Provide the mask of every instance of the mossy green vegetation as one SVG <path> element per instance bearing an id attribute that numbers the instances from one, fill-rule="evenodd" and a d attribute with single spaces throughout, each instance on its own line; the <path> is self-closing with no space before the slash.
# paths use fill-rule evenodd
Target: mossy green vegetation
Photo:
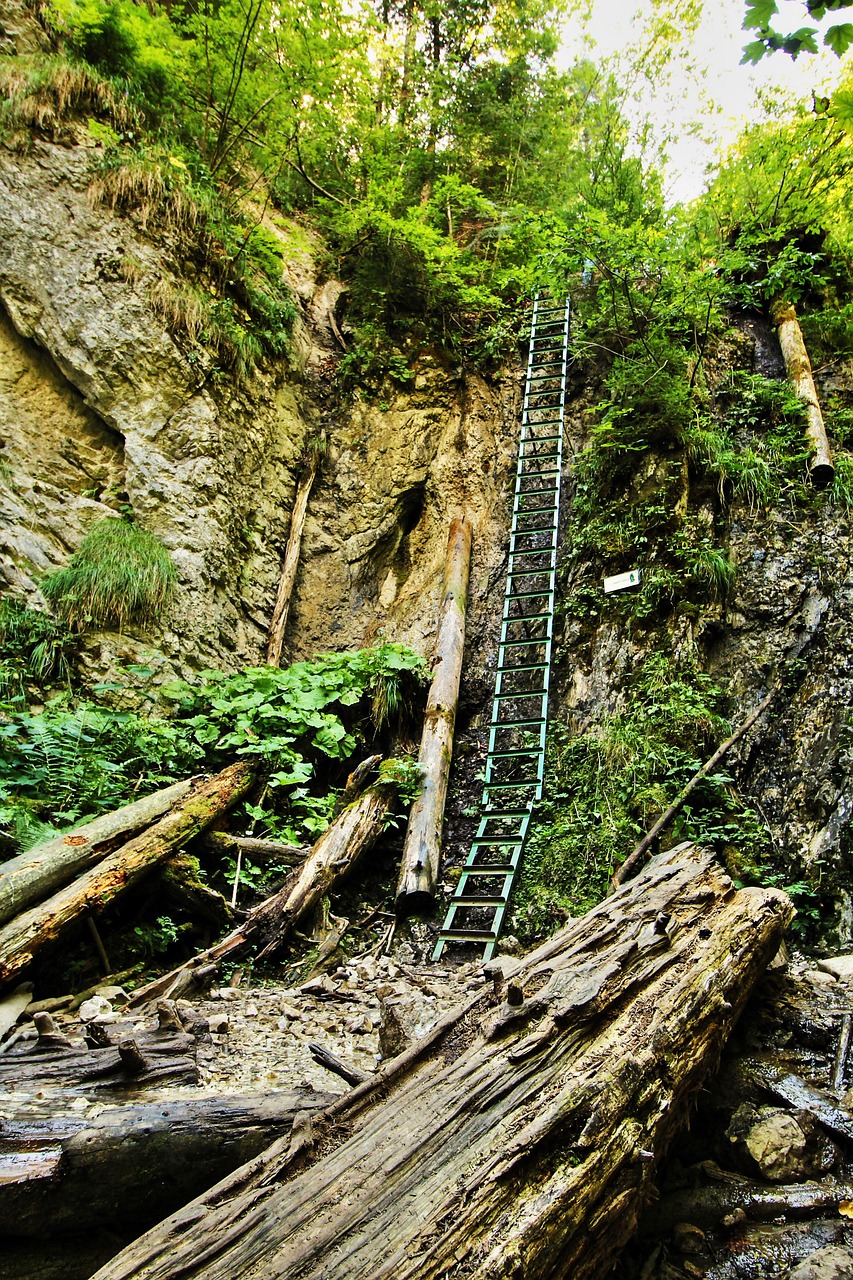
<path id="1" fill-rule="evenodd" d="M 386 643 L 370 649 L 327 655 L 283 669 L 263 666 L 228 675 L 206 671 L 196 684 L 176 683 L 163 691 L 171 713 L 146 715 L 117 705 L 105 706 L 67 690 L 38 706 L 36 690 L 30 706 L 21 697 L 0 704 L 0 838 L 25 846 L 51 832 L 116 807 L 142 790 L 152 790 L 203 769 L 216 770 L 241 755 L 256 760 L 265 781 L 261 797 L 243 807 L 242 820 L 260 833 L 272 833 L 292 843 L 311 842 L 328 824 L 339 792 L 359 750 L 379 746 L 385 755 L 389 738 L 419 706 L 426 673 L 423 658 L 403 646 Z M 409 803 L 418 784 L 416 763 L 391 757 L 380 777 L 398 786 L 402 802 Z M 0 660 L 8 662 L 17 651 L 17 641 L 0 639 Z"/>
<path id="2" fill-rule="evenodd" d="M 158 538 L 134 522 L 123 518 L 108 518 L 93 526 L 66 567 L 51 575 L 42 584 L 43 594 L 54 610 L 68 626 L 76 629 L 115 627 L 121 630 L 133 623 L 141 625 L 160 621 L 173 592 L 177 575 L 168 550 Z"/>
<path id="3" fill-rule="evenodd" d="M 545 799 L 537 808 L 514 906 L 514 927 L 524 939 L 549 931 L 569 917 L 580 915 L 605 897 L 613 873 L 657 817 L 675 800 L 679 792 L 731 729 L 723 713 L 726 703 L 722 688 L 694 666 L 679 665 L 668 652 L 655 650 L 639 665 L 626 684 L 620 710 L 603 714 L 579 733 L 557 723 L 549 730 Z M 756 869 L 766 856 L 768 841 L 765 825 L 734 788 L 731 777 L 721 770 L 700 782 L 664 839 L 668 845 L 687 839 L 716 848 L 723 858 L 734 857 Z"/>

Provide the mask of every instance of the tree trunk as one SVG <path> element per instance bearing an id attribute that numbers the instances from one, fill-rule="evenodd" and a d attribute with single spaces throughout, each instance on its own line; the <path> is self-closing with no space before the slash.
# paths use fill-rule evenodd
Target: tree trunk
<path id="1" fill-rule="evenodd" d="M 711 854 L 685 844 L 660 856 L 639 877 L 509 970 L 516 1004 L 485 988 L 407 1051 L 299 1130 L 131 1246 L 97 1273 L 97 1280 L 222 1280 L 251 1275 L 253 1280 L 433 1280 L 455 1274 L 473 1280 L 587 1280 L 606 1275 L 632 1233 L 658 1163 L 712 1067 L 758 975 L 775 953 L 793 910 L 785 894 L 768 888 L 736 891 Z"/>
<path id="2" fill-rule="evenodd" d="M 116 841 L 150 825 L 186 795 L 192 784 L 186 780 L 101 816 L 64 834 L 37 845 L 0 866 L 0 925 L 35 903 L 40 901 L 106 856 L 115 846 Z"/>
<path id="3" fill-rule="evenodd" d="M 308 503 L 317 471 L 317 455 L 312 454 L 310 463 L 299 479 L 293 506 L 289 532 L 271 624 L 267 650 L 267 664 L 280 667 L 284 638 L 291 599 L 298 569 L 302 538 Z"/>
<path id="4" fill-rule="evenodd" d="M 290 1134 L 296 1117 L 316 1111 L 334 1101 L 336 1095 L 300 1087 L 263 1096 L 233 1096 L 184 1099 L 146 1094 L 144 1101 L 108 1107 L 91 1118 L 69 1109 L 59 1112 L 57 1098 L 41 1104 L 33 1102 L 4 1122 L 0 1145 L 0 1229 L 6 1238 L 40 1236 L 49 1222 L 51 1234 L 110 1228 L 127 1236 L 148 1228 L 248 1160 L 278 1138 Z"/>
<path id="5" fill-rule="evenodd" d="M 103 859 L 94 867 L 41 904 L 18 916 L 0 929 L 0 982 L 7 982 L 26 969 L 40 950 L 57 939 L 67 926 L 88 909 L 105 905 L 184 845 L 245 794 L 254 780 L 253 768 L 245 762 L 239 762 L 200 784 L 156 824 Z"/>
<path id="6" fill-rule="evenodd" d="M 383 830 L 395 795 L 393 787 L 376 785 L 363 792 L 332 824 L 318 840 L 303 867 L 294 871 L 281 890 L 254 909 L 232 933 L 188 962 L 135 992 L 129 1004 L 136 1006 L 156 998 L 175 998 L 201 978 L 209 976 L 223 959 L 254 942 L 264 947 L 259 955 L 267 955 L 281 947 L 298 921 L 316 906 L 333 885 L 351 869 L 362 854 L 373 845 Z"/>
<path id="7" fill-rule="evenodd" d="M 433 658 L 433 678 L 429 693 L 419 756 L 419 765 L 423 774 L 422 790 L 412 806 L 403 853 L 401 870 L 397 888 L 397 909 L 401 916 L 433 909 L 440 864 L 442 831 L 452 753 L 454 729 L 463 658 L 472 531 L 470 522 L 464 519 L 452 521 L 448 540 L 441 613 Z"/>
<path id="8" fill-rule="evenodd" d="M 821 487 L 831 483 L 835 473 L 831 452 L 809 358 L 794 306 L 783 299 L 775 302 L 771 309 L 773 322 L 777 327 L 779 341 L 788 375 L 796 394 L 806 407 L 807 418 L 806 433 L 811 452 L 809 471 L 813 482 Z"/>

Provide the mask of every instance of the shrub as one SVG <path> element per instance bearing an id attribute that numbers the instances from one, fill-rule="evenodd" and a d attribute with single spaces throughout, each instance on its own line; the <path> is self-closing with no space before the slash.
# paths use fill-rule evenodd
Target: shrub
<path id="1" fill-rule="evenodd" d="M 42 586 L 43 593 L 53 608 L 68 625 L 75 628 L 116 626 L 121 630 L 132 621 L 142 624 L 154 621 L 166 606 L 172 594 L 176 579 L 174 566 L 167 550 L 157 537 L 129 520 L 110 518 L 96 524 L 85 538 L 67 567 L 51 575 Z"/>
<path id="2" fill-rule="evenodd" d="M 42 688 L 53 682 L 70 682 L 70 663 L 75 641 L 67 627 L 46 613 L 30 609 L 21 600 L 5 599 L 0 604 L 0 696 L 22 697 L 29 682 Z"/>

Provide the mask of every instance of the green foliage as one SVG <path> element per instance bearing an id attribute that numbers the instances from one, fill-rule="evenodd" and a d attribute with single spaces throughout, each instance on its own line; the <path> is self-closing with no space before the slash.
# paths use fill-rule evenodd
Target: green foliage
<path id="1" fill-rule="evenodd" d="M 134 927 L 133 934 L 138 940 L 138 950 L 148 960 L 155 959 L 165 954 L 180 937 L 182 930 L 169 916 L 159 916 L 153 924 Z"/>
<path id="2" fill-rule="evenodd" d="M 755 31 L 757 37 L 745 46 L 741 62 L 756 64 L 767 54 L 782 50 L 794 59 L 804 53 L 818 53 L 816 38 L 820 31 L 819 27 L 803 26 L 788 34 L 781 34 L 770 25 L 779 12 L 777 0 L 746 0 L 746 13 L 743 25 L 745 30 Z M 833 22 L 825 25 L 822 32 L 824 45 L 840 58 L 853 43 L 853 22 Z M 825 20 L 827 13 L 835 13 L 853 6 L 853 0 L 802 0 L 798 5 L 804 17 L 818 21 Z"/>
<path id="3" fill-rule="evenodd" d="M 45 613 L 30 609 L 18 599 L 6 598 L 0 601 L 0 702 L 5 698 L 22 699 L 29 684 L 41 689 L 57 683 L 70 684 L 71 666 L 77 641 L 66 626 Z"/>
<path id="4" fill-rule="evenodd" d="M 39 714 L 7 706 L 0 720 L 0 823 L 24 848 L 55 830 L 120 806 L 141 784 L 152 790 L 190 772 L 201 754 L 172 724 L 84 703 L 74 706 L 64 694 L 50 702 Z"/>
<path id="5" fill-rule="evenodd" d="M 723 692 L 708 676 L 692 669 L 678 669 L 669 653 L 653 652 L 633 675 L 625 691 L 625 704 L 618 713 L 602 715 L 590 729 L 578 735 L 559 723 L 549 731 L 545 799 L 537 809 L 514 902 L 515 928 L 526 938 L 554 928 L 566 918 L 583 913 L 606 895 L 613 872 L 656 818 L 674 799 L 729 728 L 722 714 Z M 704 779 L 664 840 L 673 844 L 687 838 L 723 850 L 734 846 L 746 857 L 757 858 L 767 842 L 761 824 L 730 788 L 730 779 L 722 773 Z"/>
<path id="6" fill-rule="evenodd" d="M 143 625 L 157 620 L 170 600 L 176 580 L 176 572 L 168 552 L 157 537 L 129 520 L 109 518 L 95 525 L 86 536 L 66 568 L 51 575 L 42 585 L 43 592 L 52 607 L 69 626 L 76 628 L 117 626 L 120 630 L 132 622 Z"/>

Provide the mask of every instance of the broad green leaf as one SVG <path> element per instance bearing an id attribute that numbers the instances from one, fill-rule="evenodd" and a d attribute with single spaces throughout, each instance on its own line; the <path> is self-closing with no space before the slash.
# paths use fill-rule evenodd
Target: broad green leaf
<path id="1" fill-rule="evenodd" d="M 747 30 L 755 28 L 766 29 L 771 19 L 778 11 L 776 0 L 747 0 L 746 13 L 743 24 L 743 29 Z"/>
<path id="2" fill-rule="evenodd" d="M 824 35 L 824 44 L 831 49 L 840 58 L 853 43 L 853 23 L 844 23 L 831 26 Z"/>

